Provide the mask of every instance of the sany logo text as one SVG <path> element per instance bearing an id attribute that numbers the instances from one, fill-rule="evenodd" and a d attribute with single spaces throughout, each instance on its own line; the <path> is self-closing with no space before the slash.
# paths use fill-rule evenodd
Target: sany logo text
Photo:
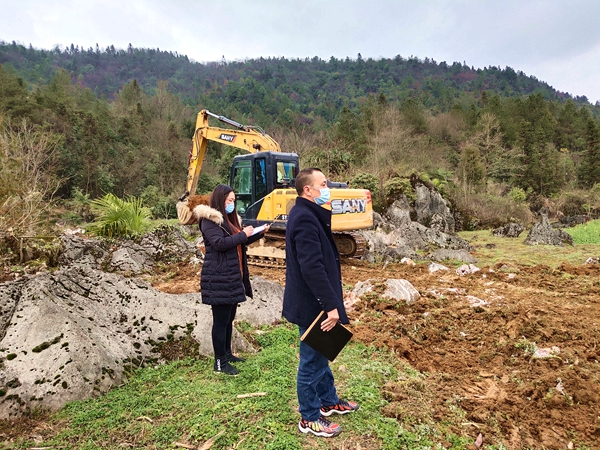
<path id="1" fill-rule="evenodd" d="M 331 200 L 332 214 L 359 213 L 365 212 L 367 200 L 359 198 L 353 199 L 337 199 Z"/>
<path id="2" fill-rule="evenodd" d="M 231 135 L 222 133 L 219 137 L 220 140 L 223 140 L 232 143 L 235 141 L 236 135 Z"/>

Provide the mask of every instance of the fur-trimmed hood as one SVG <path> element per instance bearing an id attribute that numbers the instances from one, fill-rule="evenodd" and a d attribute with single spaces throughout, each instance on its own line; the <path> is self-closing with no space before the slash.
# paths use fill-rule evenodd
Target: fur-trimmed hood
<path id="1" fill-rule="evenodd" d="M 223 217 L 222 213 L 217 210 L 206 205 L 198 205 L 193 209 L 193 213 L 195 217 L 199 220 L 203 219 L 207 219 L 211 221 L 220 226 L 223 222 Z"/>

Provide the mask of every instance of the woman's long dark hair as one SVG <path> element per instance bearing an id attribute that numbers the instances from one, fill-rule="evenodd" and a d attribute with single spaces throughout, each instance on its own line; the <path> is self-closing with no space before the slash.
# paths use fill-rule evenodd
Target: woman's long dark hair
<path id="1" fill-rule="evenodd" d="M 234 228 L 238 230 L 243 230 L 234 204 L 234 211 L 229 214 L 226 213 L 225 208 L 225 201 L 227 197 L 233 190 L 230 186 L 219 184 L 212 192 L 210 196 L 210 207 L 216 209 L 223 215 L 224 223 L 225 221 L 230 228 Z"/>

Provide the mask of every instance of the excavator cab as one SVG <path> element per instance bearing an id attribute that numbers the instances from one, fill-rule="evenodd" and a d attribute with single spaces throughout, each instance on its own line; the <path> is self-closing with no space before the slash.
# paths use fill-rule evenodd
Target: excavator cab
<path id="1" fill-rule="evenodd" d="M 236 209 L 246 224 L 254 224 L 262 207 L 265 198 L 276 189 L 284 189 L 289 188 L 291 182 L 299 172 L 299 159 L 296 154 L 290 153 L 264 151 L 258 153 L 235 156 L 232 167 L 230 183 L 236 194 Z"/>

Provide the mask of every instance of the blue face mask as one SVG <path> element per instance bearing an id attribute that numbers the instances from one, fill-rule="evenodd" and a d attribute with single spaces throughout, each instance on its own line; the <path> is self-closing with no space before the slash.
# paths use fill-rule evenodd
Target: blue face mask
<path id="1" fill-rule="evenodd" d="M 323 205 L 329 201 L 330 197 L 330 189 L 328 188 L 324 188 L 320 189 L 320 196 L 315 198 L 314 199 L 316 204 L 319 205 Z"/>
<path id="2" fill-rule="evenodd" d="M 231 214 L 234 210 L 235 209 L 235 205 L 232 203 L 225 205 L 225 210 L 227 214 Z"/>

